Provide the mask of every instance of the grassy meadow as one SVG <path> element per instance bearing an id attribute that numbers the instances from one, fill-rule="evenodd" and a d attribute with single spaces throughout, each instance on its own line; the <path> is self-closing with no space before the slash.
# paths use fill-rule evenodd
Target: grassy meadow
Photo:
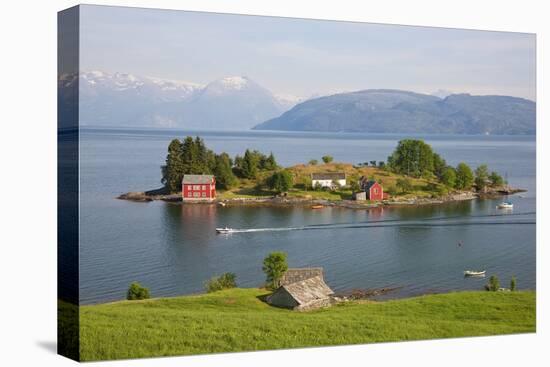
<path id="1" fill-rule="evenodd" d="M 126 301 L 80 307 L 80 333 L 81 343 L 80 356 L 83 361 L 226 352 L 397 341 L 535 332 L 535 295 L 534 291 L 508 292 L 460 292 L 425 296 L 380 302 L 368 301 L 351 301 L 328 308 L 307 312 L 299 312 L 272 307 L 259 300 L 267 291 L 259 289 L 241 289 L 237 288 L 203 295 L 153 299 L 140 301 Z"/>
<path id="2" fill-rule="evenodd" d="M 393 191 L 392 197 L 396 196 L 400 199 L 431 197 L 437 197 L 441 195 L 441 190 L 445 190 L 445 187 L 434 180 L 419 178 L 408 177 L 412 185 L 412 189 L 407 192 L 397 191 L 396 184 L 397 180 L 406 177 L 377 167 L 360 167 L 347 163 L 330 163 L 326 164 L 310 165 L 300 164 L 286 168 L 292 173 L 294 184 L 287 194 L 289 197 L 334 200 L 348 200 L 352 198 L 352 191 L 349 187 L 334 191 L 326 190 L 311 190 L 311 174 L 317 172 L 346 172 L 348 184 L 353 181 L 357 181 L 363 176 L 380 181 L 386 192 Z M 239 179 L 236 185 L 232 189 L 218 192 L 218 199 L 270 197 L 277 193 L 264 189 L 259 189 L 257 185 L 271 175 L 274 171 L 264 171 L 259 173 L 258 178 L 254 180 L 244 179 Z"/>

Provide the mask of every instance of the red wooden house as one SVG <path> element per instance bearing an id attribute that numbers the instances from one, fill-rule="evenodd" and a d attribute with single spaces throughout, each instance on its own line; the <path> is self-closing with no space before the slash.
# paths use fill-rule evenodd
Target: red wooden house
<path id="1" fill-rule="evenodd" d="M 214 175 L 184 175 L 182 182 L 182 200 L 213 200 L 216 195 L 216 190 L 215 185 L 216 183 Z"/>
<path id="2" fill-rule="evenodd" d="M 361 184 L 363 190 L 365 191 L 367 200 L 378 201 L 382 200 L 387 199 L 388 195 L 383 192 L 383 187 L 377 182 L 373 180 L 368 180 L 370 181 L 363 181 Z"/>

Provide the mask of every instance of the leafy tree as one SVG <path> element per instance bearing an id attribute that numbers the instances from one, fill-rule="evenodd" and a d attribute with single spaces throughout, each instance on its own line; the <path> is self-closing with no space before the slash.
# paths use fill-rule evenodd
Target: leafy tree
<path id="1" fill-rule="evenodd" d="M 517 287 L 517 281 L 515 276 L 512 276 L 510 283 L 510 289 L 511 291 L 515 291 Z"/>
<path id="2" fill-rule="evenodd" d="M 262 269 L 266 275 L 266 280 L 268 287 L 273 289 L 277 287 L 279 281 L 284 274 L 288 269 L 287 258 L 287 254 L 283 252 L 271 252 L 264 260 Z"/>
<path id="3" fill-rule="evenodd" d="M 452 167 L 446 167 L 446 169 L 444 170 L 440 179 L 441 183 L 448 187 L 455 187 L 456 181 L 456 172 L 454 168 Z"/>
<path id="4" fill-rule="evenodd" d="M 185 170 L 185 166 L 182 157 L 182 150 L 183 146 L 180 140 L 176 139 L 173 139 L 168 146 L 168 152 L 164 166 L 162 166 L 162 179 L 161 181 L 170 192 L 176 192 L 181 190 L 181 184 Z"/>
<path id="5" fill-rule="evenodd" d="M 219 276 L 215 276 L 213 277 L 205 283 L 205 288 L 207 293 L 211 293 L 225 289 L 229 289 L 237 287 L 236 278 L 236 274 L 228 272 L 223 274 Z"/>
<path id="6" fill-rule="evenodd" d="M 327 164 L 333 161 L 333 157 L 329 155 L 326 155 L 322 157 L 323 162 L 326 164 Z"/>
<path id="7" fill-rule="evenodd" d="M 268 178 L 267 183 L 269 188 L 276 191 L 280 193 L 282 192 L 286 192 L 292 187 L 293 179 L 291 172 L 287 170 L 282 170 L 274 173 Z"/>
<path id="8" fill-rule="evenodd" d="M 432 175 L 434 170 L 434 154 L 430 145 L 421 140 L 409 139 L 406 139 L 399 141 L 398 145 L 390 157 L 388 157 L 388 163 L 393 171 L 415 177 L 428 177 Z"/>
<path id="9" fill-rule="evenodd" d="M 472 171 L 466 163 L 462 162 L 457 165 L 456 170 L 456 175 L 455 188 L 463 190 L 470 189 L 474 181 L 474 177 Z"/>
<path id="10" fill-rule="evenodd" d="M 385 168 L 385 162 L 383 161 L 379 161 L 378 164 L 378 168 Z"/>
<path id="11" fill-rule="evenodd" d="M 412 183 L 410 179 L 406 178 L 398 178 L 396 182 L 396 187 L 401 190 L 402 193 L 406 193 L 412 190 Z"/>
<path id="12" fill-rule="evenodd" d="M 441 180 L 442 177 L 444 173 L 448 167 L 446 161 L 439 154 L 435 153 L 433 155 L 433 172 L 436 177 Z"/>
<path id="13" fill-rule="evenodd" d="M 376 167 L 377 163 L 375 160 L 373 160 L 369 161 L 369 162 L 372 167 Z"/>
<path id="14" fill-rule="evenodd" d="M 492 186 L 496 187 L 501 186 L 504 184 L 504 180 L 501 175 L 500 176 L 497 172 L 493 171 L 488 177 L 491 184 L 491 186 Z"/>
<path id="15" fill-rule="evenodd" d="M 213 172 L 216 178 L 216 187 L 223 189 L 230 189 L 236 182 L 236 178 L 232 170 L 232 163 L 231 159 L 227 153 L 223 153 L 219 155 L 215 155 L 215 166 Z"/>
<path id="16" fill-rule="evenodd" d="M 479 166 L 475 169 L 475 184 L 478 191 L 480 191 L 484 190 L 487 185 L 487 183 L 489 179 L 489 174 L 487 165 L 484 164 Z"/>
<path id="17" fill-rule="evenodd" d="M 316 165 L 318 164 L 318 160 L 316 159 L 312 159 L 307 163 L 310 165 Z"/>
<path id="18" fill-rule="evenodd" d="M 150 293 L 148 288 L 142 286 L 137 282 L 133 282 L 130 286 L 127 292 L 127 300 L 139 300 L 146 299 L 150 298 Z"/>

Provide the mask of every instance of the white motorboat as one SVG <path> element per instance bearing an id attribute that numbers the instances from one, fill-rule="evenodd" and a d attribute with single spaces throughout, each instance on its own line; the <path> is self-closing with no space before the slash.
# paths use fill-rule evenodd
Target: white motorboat
<path id="1" fill-rule="evenodd" d="M 222 228 L 216 228 L 216 232 L 220 234 L 226 234 L 234 232 L 234 229 L 226 227 Z"/>
<path id="2" fill-rule="evenodd" d="M 464 272 L 464 276 L 476 276 L 481 277 L 485 276 L 486 271 L 484 270 L 480 271 L 470 270 L 465 270 Z"/>
<path id="3" fill-rule="evenodd" d="M 497 204 L 497 209 L 513 209 L 513 204 L 509 202 L 503 202 L 498 205 Z"/>

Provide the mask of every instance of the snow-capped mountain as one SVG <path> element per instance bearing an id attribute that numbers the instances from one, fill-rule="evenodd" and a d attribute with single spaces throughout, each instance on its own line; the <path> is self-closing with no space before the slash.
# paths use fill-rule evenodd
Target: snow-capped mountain
<path id="1" fill-rule="evenodd" d="M 281 106 L 272 93 L 247 77 L 233 76 L 219 79 L 212 82 L 196 93 L 189 101 L 185 116 L 185 125 L 195 128 L 207 128 L 212 129 L 216 128 L 247 129 L 265 120 L 267 116 L 278 116 L 286 110 Z"/>
<path id="2" fill-rule="evenodd" d="M 86 125 L 132 126 L 155 127 L 174 127 L 188 129 L 248 129 L 257 124 L 271 118 L 279 116 L 283 112 L 295 105 L 295 103 L 282 102 L 269 91 L 247 77 L 237 76 L 225 77 L 204 85 L 190 82 L 138 76 L 125 73 L 109 73 L 101 71 L 87 71 L 79 73 L 80 123 Z M 58 84 L 61 90 L 69 83 L 74 83 L 74 78 L 67 76 Z"/>
<path id="3" fill-rule="evenodd" d="M 435 96 L 440 98 L 443 99 L 452 94 L 454 93 L 448 90 L 442 89 L 438 89 L 438 90 L 431 93 L 432 96 Z"/>

